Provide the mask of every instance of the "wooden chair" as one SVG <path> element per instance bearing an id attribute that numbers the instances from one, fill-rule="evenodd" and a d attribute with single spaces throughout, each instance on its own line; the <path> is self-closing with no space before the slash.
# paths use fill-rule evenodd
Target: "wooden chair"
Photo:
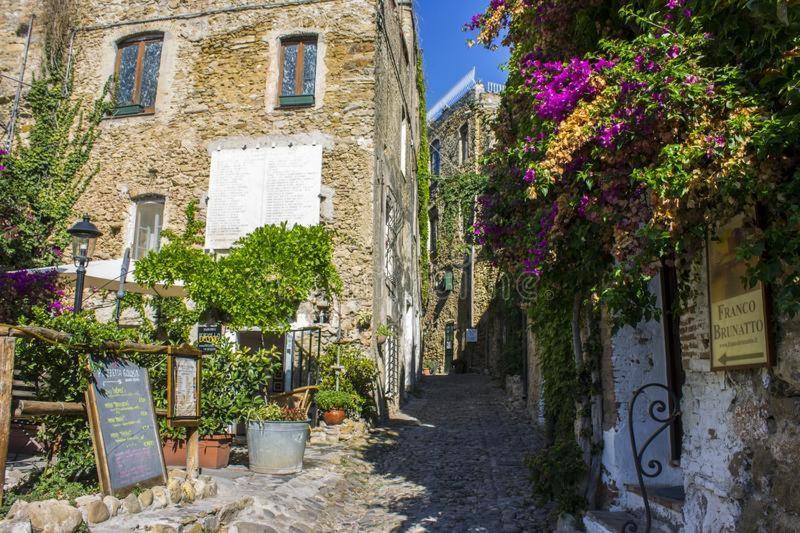
<path id="1" fill-rule="evenodd" d="M 309 410 L 312 404 L 314 396 L 319 389 L 319 386 L 305 386 L 294 389 L 293 391 L 272 396 L 269 399 L 270 402 L 274 402 L 281 406 L 300 410 L 308 416 Z"/>

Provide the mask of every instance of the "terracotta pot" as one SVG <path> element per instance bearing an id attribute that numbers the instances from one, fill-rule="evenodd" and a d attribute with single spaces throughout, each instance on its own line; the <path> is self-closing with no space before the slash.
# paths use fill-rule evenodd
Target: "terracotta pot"
<path id="1" fill-rule="evenodd" d="M 430 376 L 431 374 L 431 369 L 429 368 L 423 368 L 422 371 L 422 375 L 425 376 Z"/>
<path id="2" fill-rule="evenodd" d="M 185 440 L 165 439 L 163 446 L 163 450 L 165 462 L 167 466 L 179 466 L 184 467 L 186 464 L 187 452 Z"/>
<path id="3" fill-rule="evenodd" d="M 376 335 L 376 341 L 378 345 L 382 345 L 387 341 L 388 337 L 385 335 Z"/>
<path id="4" fill-rule="evenodd" d="M 200 441 L 200 467 L 207 468 L 217 469 L 226 467 L 229 463 L 232 439 L 231 435 L 225 434 L 201 437 Z"/>
<path id="5" fill-rule="evenodd" d="M 232 436 L 228 435 L 216 435 L 212 436 L 200 437 L 200 466 L 203 468 L 210 468 L 215 469 L 227 467 L 229 461 L 231 448 Z M 166 439 L 163 446 L 165 462 L 167 466 L 185 466 L 187 457 L 187 448 L 185 440 L 180 440 Z"/>
<path id="6" fill-rule="evenodd" d="M 345 409 L 330 409 L 332 410 L 325 411 L 323 415 L 323 419 L 327 425 L 337 425 L 342 423 L 345 418 Z"/>

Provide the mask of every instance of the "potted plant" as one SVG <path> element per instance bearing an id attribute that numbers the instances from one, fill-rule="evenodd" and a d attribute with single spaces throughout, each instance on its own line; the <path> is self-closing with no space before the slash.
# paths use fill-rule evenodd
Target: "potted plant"
<path id="1" fill-rule="evenodd" d="M 386 340 L 394 335 L 392 328 L 386 324 L 380 324 L 376 330 L 376 340 L 379 345 L 381 345 L 386 342 Z"/>
<path id="2" fill-rule="evenodd" d="M 217 343 L 215 353 L 205 356 L 201 366 L 202 379 L 200 439 L 200 466 L 206 468 L 223 468 L 228 465 L 233 437 L 228 430 L 232 421 L 243 420 L 255 401 L 259 401 L 261 384 L 270 376 L 279 363 L 275 351 L 262 350 L 256 351 L 240 350 L 230 341 L 223 338 Z M 164 443 L 165 462 L 169 465 L 182 466 L 186 465 L 186 451 L 185 430 L 181 428 L 169 428 L 162 422 L 161 432 Z"/>
<path id="3" fill-rule="evenodd" d="M 247 417 L 247 439 L 250 470 L 258 473 L 271 474 L 291 474 L 302 471 L 303 460 L 309 429 L 309 419 L 304 411 L 283 407 L 273 403 L 266 403 L 250 410 Z"/>
<path id="4" fill-rule="evenodd" d="M 423 361 L 422 375 L 426 376 L 430 376 L 433 372 L 438 366 L 437 362 L 435 360 L 425 357 Z"/>
<path id="5" fill-rule="evenodd" d="M 339 425 L 345 419 L 347 410 L 357 410 L 357 401 L 353 394 L 347 392 L 332 390 L 319 390 L 315 396 L 316 404 L 319 410 L 323 412 L 323 419 L 327 425 Z"/>

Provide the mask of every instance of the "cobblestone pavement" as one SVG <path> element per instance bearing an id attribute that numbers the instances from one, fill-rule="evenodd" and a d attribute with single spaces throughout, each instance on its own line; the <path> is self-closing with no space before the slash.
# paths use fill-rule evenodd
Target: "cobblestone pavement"
<path id="1" fill-rule="evenodd" d="M 425 378 L 419 397 L 413 397 L 387 428 L 376 431 L 364 454 L 371 468 L 365 482 L 355 490 L 359 514 L 352 512 L 350 520 L 342 521 L 337 528 L 355 531 L 487 531 L 492 532 L 549 531 L 554 528 L 546 521 L 549 509 L 536 506 L 531 498 L 531 488 L 523 458 L 541 446 L 542 439 L 529 422 L 506 407 L 504 393 L 485 376 L 466 374 Z"/>
<path id="2" fill-rule="evenodd" d="M 335 531 L 339 532 L 438 531 L 533 532 L 554 530 L 547 521 L 548 509 L 537 507 L 530 498 L 531 490 L 523 457 L 536 450 L 542 441 L 529 422 L 506 407 L 504 393 L 485 376 L 473 375 L 427 377 L 419 391 L 385 427 L 375 429 L 367 435 L 354 435 L 347 443 L 312 445 L 306 451 L 303 473 L 293 476 L 271 476 L 252 474 L 236 457 L 225 471 L 204 471 L 215 479 L 220 490 L 215 497 L 161 509 L 149 509 L 137 514 L 122 515 L 90 528 L 100 533 L 143 531 L 163 533 L 213 531 L 232 533 L 255 533 Z"/>

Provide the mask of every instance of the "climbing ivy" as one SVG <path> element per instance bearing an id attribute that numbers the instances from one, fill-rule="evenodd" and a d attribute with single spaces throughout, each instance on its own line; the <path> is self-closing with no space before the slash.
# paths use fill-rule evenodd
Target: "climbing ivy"
<path id="1" fill-rule="evenodd" d="M 72 99 L 72 79 L 67 74 L 59 57 L 53 57 L 42 68 L 38 77 L 34 79 L 25 99 L 25 107 L 30 113 L 30 126 L 24 138 L 17 134 L 11 153 L 1 157 L 5 171 L 0 172 L 0 229 L 3 237 L 0 241 L 0 269 L 13 269 L 52 264 L 59 259 L 68 239 L 65 230 L 72 218 L 74 205 L 98 169 L 85 167 L 99 134 L 98 124 L 110 108 L 110 85 L 106 85 L 101 95 L 88 110 L 84 110 L 84 102 Z"/>
<path id="2" fill-rule="evenodd" d="M 321 226 L 308 227 L 297 225 L 290 228 L 285 224 L 263 226 L 234 243 L 228 255 L 217 260 L 203 251 L 198 245 L 203 225 L 196 218 L 196 206 L 193 202 L 186 209 L 186 229 L 180 234 L 169 231 L 163 233 L 170 241 L 157 252 L 152 252 L 138 261 L 135 273 L 137 281 L 150 285 L 169 284 L 182 279 L 187 293 L 200 313 L 212 313 L 233 328 L 258 327 L 265 331 L 285 331 L 300 305 L 316 290 L 323 295 L 337 294 L 341 289 L 341 281 L 332 262 L 333 246 L 329 232 Z"/>
<path id="3" fill-rule="evenodd" d="M 430 273 L 430 259 L 428 247 L 429 231 L 430 176 L 429 162 L 430 158 L 430 149 L 428 139 L 426 97 L 426 87 L 423 70 L 422 56 L 420 52 L 417 61 L 416 80 L 419 97 L 418 111 L 420 127 L 420 137 L 417 166 L 418 210 L 419 244 L 419 263 L 423 305 L 427 302 L 429 288 L 427 283 Z"/>
<path id="4" fill-rule="evenodd" d="M 455 261 L 461 259 L 457 257 L 464 252 L 471 239 L 474 214 L 476 207 L 475 202 L 484 194 L 487 182 L 487 176 L 479 174 L 467 173 L 439 178 L 436 196 L 436 201 L 439 211 L 439 227 L 437 243 L 437 256 L 445 261 Z"/>

